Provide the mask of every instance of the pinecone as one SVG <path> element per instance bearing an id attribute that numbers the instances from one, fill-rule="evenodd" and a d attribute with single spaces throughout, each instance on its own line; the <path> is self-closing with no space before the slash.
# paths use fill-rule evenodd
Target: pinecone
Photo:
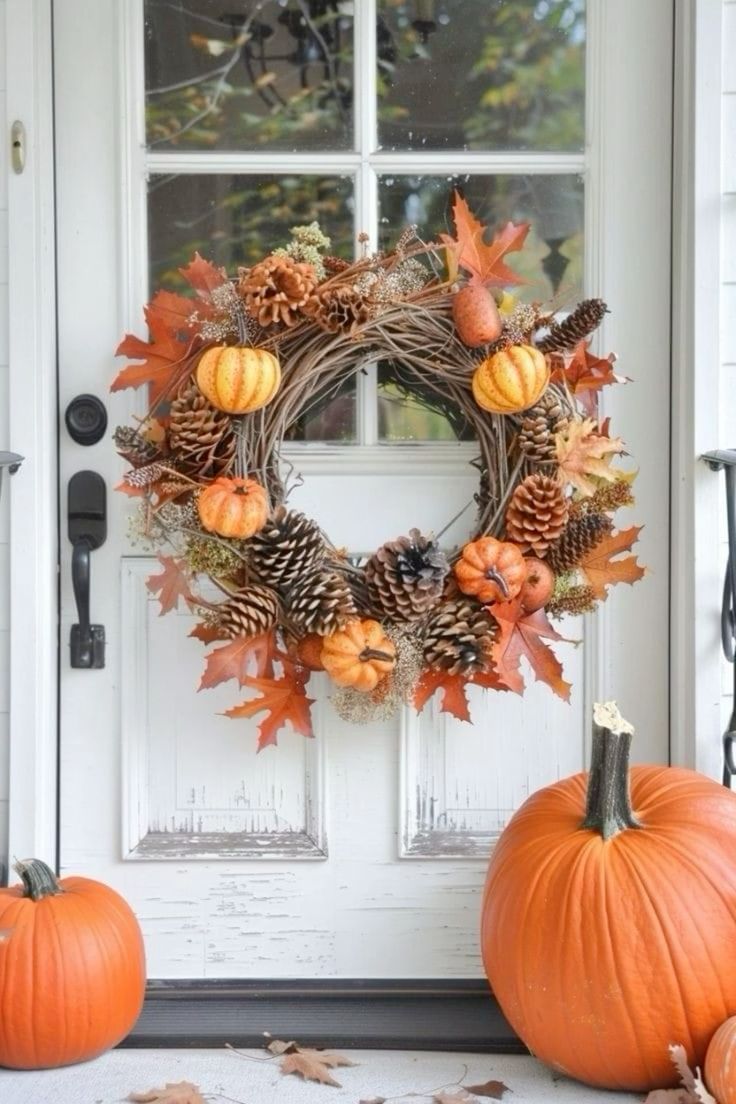
<path id="1" fill-rule="evenodd" d="M 219 622 L 223 630 L 223 635 L 233 638 L 240 636 L 253 636 L 266 632 L 277 624 L 280 614 L 280 606 L 279 599 L 275 591 L 268 587 L 259 585 L 251 585 L 236 594 L 218 607 Z"/>
<path id="2" fill-rule="evenodd" d="M 537 557 L 544 557 L 550 547 L 561 535 L 566 525 L 568 514 L 568 504 L 562 487 L 557 480 L 541 473 L 535 473 L 528 476 L 514 490 L 506 512 L 506 537 L 520 546 L 523 552 L 532 551 Z"/>
<path id="3" fill-rule="evenodd" d="M 137 467 L 149 464 L 159 456 L 161 451 L 159 446 L 149 441 L 133 427 L 125 426 L 118 426 L 114 432 L 113 439 L 117 451 L 131 464 Z"/>
<path id="4" fill-rule="evenodd" d="M 320 566 L 304 575 L 286 596 L 286 612 L 290 627 L 300 635 L 314 632 L 320 635 L 328 635 L 341 629 L 350 620 L 356 617 L 357 613 L 351 591 L 343 575 L 335 569 Z"/>
<path id="5" fill-rule="evenodd" d="M 537 464 L 545 464 L 556 463 L 555 434 L 566 429 L 569 424 L 569 415 L 553 389 L 548 389 L 537 404 L 525 412 L 517 439 L 518 447 L 530 462 Z"/>
<path id="6" fill-rule="evenodd" d="M 314 269 L 311 264 L 295 261 L 288 256 L 275 254 L 267 257 L 250 269 L 240 271 L 238 290 L 249 312 L 263 328 L 280 322 L 289 327 L 295 325 L 303 313 L 303 309 L 309 302 L 317 282 Z"/>
<path id="7" fill-rule="evenodd" d="M 362 294 L 348 285 L 323 291 L 312 299 L 309 310 L 320 327 L 329 332 L 353 333 L 356 328 L 369 320 L 373 313 L 372 307 Z"/>
<path id="8" fill-rule="evenodd" d="M 431 668 L 455 674 L 469 675 L 487 667 L 497 625 L 482 606 L 468 599 L 461 599 L 453 602 L 447 602 L 433 612 L 424 632 L 423 651 L 426 664 Z"/>
<path id="9" fill-rule="evenodd" d="M 596 547 L 613 528 L 613 522 L 607 515 L 599 513 L 586 513 L 571 518 L 559 539 L 551 545 L 547 553 L 547 561 L 557 574 L 567 571 L 576 566 L 590 550 Z"/>
<path id="10" fill-rule="evenodd" d="M 288 509 L 282 505 L 277 508 L 262 530 L 249 541 L 250 561 L 258 576 L 275 588 L 289 588 L 302 576 L 324 558 L 326 549 L 323 534 L 316 522 L 297 511 Z"/>
<path id="11" fill-rule="evenodd" d="M 422 535 L 418 529 L 412 528 L 410 533 L 384 545 L 370 557 L 365 569 L 371 603 L 383 615 L 395 620 L 410 622 L 421 618 L 440 601 L 445 578 L 449 570 L 447 559 L 435 540 Z"/>
<path id="12" fill-rule="evenodd" d="M 606 304 L 603 300 L 595 298 L 582 301 L 569 316 L 562 321 L 552 323 L 547 334 L 536 343 L 538 348 L 545 353 L 572 349 L 578 342 L 587 337 L 599 326 L 608 309 Z"/>
<path id="13" fill-rule="evenodd" d="M 211 478 L 224 474 L 229 470 L 234 460 L 236 441 L 229 416 L 212 406 L 194 383 L 188 383 L 171 403 L 169 427 L 169 445 L 175 459 L 177 468 L 189 475 Z"/>

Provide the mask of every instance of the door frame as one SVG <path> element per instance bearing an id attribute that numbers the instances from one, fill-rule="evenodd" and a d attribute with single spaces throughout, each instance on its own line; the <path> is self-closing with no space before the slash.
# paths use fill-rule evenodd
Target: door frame
<path id="1" fill-rule="evenodd" d="M 11 690 L 9 855 L 56 856 L 58 665 L 58 543 L 56 355 L 54 248 L 52 0 L 6 0 L 6 47 L 8 58 L 8 119 L 23 118 L 30 138 L 26 172 L 10 180 L 9 204 L 10 308 L 10 364 L 24 364 L 23 374 L 10 375 L 10 448 L 28 457 L 21 471 L 10 481 Z M 713 655 L 703 651 L 710 634 L 694 615 L 696 597 L 718 577 L 718 550 L 712 538 L 718 506 L 718 483 L 696 459 L 713 441 L 717 410 L 718 358 L 712 347 L 718 327 L 708 326 L 710 351 L 703 344 L 703 318 L 719 301 L 707 276 L 717 252 L 717 216 L 707 209 L 721 178 L 715 164 L 720 141 L 720 60 L 721 0 L 676 0 L 673 246 L 673 354 L 672 531 L 671 646 L 671 761 L 718 775 L 720 720 L 717 707 Z M 676 674 L 681 670 L 693 671 L 693 678 L 683 687 Z M 696 313 L 698 317 L 698 357 L 694 358 Z M 721 583 L 712 592 L 717 604 Z"/>

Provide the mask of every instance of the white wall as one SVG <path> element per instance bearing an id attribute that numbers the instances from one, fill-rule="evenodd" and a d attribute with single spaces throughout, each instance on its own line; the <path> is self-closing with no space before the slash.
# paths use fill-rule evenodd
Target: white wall
<path id="1" fill-rule="evenodd" d="M 9 604 L 8 581 L 8 494 L 0 496 L 0 885 L 4 876 L 3 857 L 6 853 L 8 796 L 9 662 Z M 8 250 L 7 141 L 4 136 L 9 132 L 4 129 L 0 147 L 0 450 L 7 449 L 9 445 L 8 402 Z M 4 126 L 6 110 L 5 0 L 0 0 L 0 124 Z"/>

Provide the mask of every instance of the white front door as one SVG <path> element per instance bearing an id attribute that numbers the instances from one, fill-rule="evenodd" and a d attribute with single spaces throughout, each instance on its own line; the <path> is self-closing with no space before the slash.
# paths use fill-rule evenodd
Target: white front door
<path id="1" fill-rule="evenodd" d="M 526 272 L 534 291 L 565 306 L 585 293 L 605 296 L 612 310 L 599 341 L 619 353 L 618 369 L 636 381 L 610 395 L 606 408 L 640 464 L 636 517 L 646 522 L 640 551 L 651 572 L 637 588 L 617 587 L 594 626 L 566 625 L 585 645 L 559 648 L 574 693 L 568 706 L 532 680 L 525 696 L 480 694 L 472 701 L 473 727 L 430 708 L 366 727 L 341 720 L 320 683 L 313 742 L 291 732 L 256 757 L 254 721 L 233 721 L 219 715 L 240 698 L 235 682 L 197 693 L 205 655 L 186 610 L 163 617 L 145 581 L 158 564 L 130 535 L 131 500 L 113 490 L 124 469 L 108 435 L 86 448 L 60 428 L 62 526 L 60 851 L 62 868 L 101 878 L 124 892 L 142 920 L 152 977 L 474 977 L 481 972 L 477 938 L 480 891 L 490 846 L 514 810 L 533 789 L 583 767 L 592 696 L 616 696 L 638 729 L 637 759 L 667 761 L 668 459 L 672 0 L 441 0 L 430 4 L 392 0 L 201 0 L 56 0 L 54 15 L 58 219 L 60 404 L 88 392 L 105 401 L 111 429 L 147 407 L 143 393 L 107 391 L 118 366 L 111 355 L 124 330 L 144 334 L 141 307 L 156 284 L 171 286 L 195 249 L 232 270 L 285 240 L 290 226 L 317 218 L 344 255 L 363 229 L 379 247 L 413 221 L 427 238 L 446 229 L 447 198 L 456 183 L 486 223 L 526 217 L 534 224 Z M 395 380 L 374 369 L 301 427 L 288 455 L 305 480 L 294 501 L 319 519 L 336 543 L 363 554 L 415 525 L 438 532 L 475 491 L 472 442 L 457 442 L 446 419 L 403 396 Z M 108 487 L 107 542 L 91 555 L 91 617 L 106 634 L 105 669 L 71 669 L 67 641 L 76 616 L 66 524 L 67 481 L 80 469 L 98 472 Z M 461 519 L 444 539 L 460 539 L 467 523 Z"/>

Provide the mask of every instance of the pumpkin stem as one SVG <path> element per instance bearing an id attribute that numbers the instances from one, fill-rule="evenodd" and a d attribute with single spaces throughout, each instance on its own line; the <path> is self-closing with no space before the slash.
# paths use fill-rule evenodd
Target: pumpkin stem
<path id="1" fill-rule="evenodd" d="M 38 901 L 47 896 L 56 895 L 64 892 L 56 876 L 47 864 L 37 859 L 29 859 L 25 860 L 17 860 L 12 867 L 22 880 L 24 887 L 24 896 L 30 898 L 34 901 Z"/>
<path id="2" fill-rule="evenodd" d="M 381 660 L 389 662 L 393 660 L 394 656 L 386 652 L 368 647 L 363 649 L 359 655 L 359 660 L 364 662 L 368 660 Z"/>
<path id="3" fill-rule="evenodd" d="M 634 729 L 620 714 L 615 702 L 595 703 L 591 763 L 588 781 L 586 811 L 581 827 L 596 830 L 606 840 L 629 828 L 640 828 L 641 824 L 634 814 L 631 806 L 629 772 L 630 747 Z"/>
<path id="4" fill-rule="evenodd" d="M 499 588 L 504 599 L 508 599 L 509 595 L 509 588 L 503 575 L 493 568 L 488 568 L 485 573 L 486 578 L 490 581 L 493 581 Z"/>

